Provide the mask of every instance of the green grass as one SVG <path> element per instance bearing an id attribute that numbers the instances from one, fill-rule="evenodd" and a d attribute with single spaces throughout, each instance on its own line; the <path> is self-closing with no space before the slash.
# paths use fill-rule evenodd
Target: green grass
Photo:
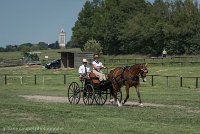
<path id="1" fill-rule="evenodd" d="M 27 95 L 46 95 L 65 96 L 66 92 L 66 88 L 62 86 L 45 86 L 43 89 L 38 86 L 23 86 L 19 87 L 11 86 L 1 86 L 0 103 L 1 112 L 0 113 L 0 129 L 12 127 L 17 128 L 43 127 L 50 128 L 61 128 L 61 130 L 56 133 L 119 133 L 176 133 L 199 133 L 200 129 L 199 127 L 200 123 L 200 109 L 199 102 L 200 92 L 197 90 L 177 89 L 143 88 L 141 93 L 144 103 L 154 103 L 166 105 L 167 106 L 165 107 L 139 107 L 125 106 L 121 108 L 113 106 L 99 106 L 71 105 L 63 103 L 50 103 L 29 101 L 19 97 L 18 95 L 26 94 Z M 131 94 L 130 100 L 133 99 L 137 101 L 135 91 L 131 90 Z M 50 133 L 47 131 L 28 131 L 31 133 Z M 8 133 L 27 133 L 29 132 L 23 131 L 19 132 L 15 131 L 5 131 Z M 181 107 L 171 107 L 167 105 L 178 105 Z"/>
<path id="2" fill-rule="evenodd" d="M 187 134 L 189 133 L 196 134 L 200 132 L 200 90 L 193 87 L 193 80 L 189 79 L 186 88 L 180 88 L 178 83 L 180 79 L 173 78 L 169 81 L 173 86 L 167 87 L 165 83 L 165 77 L 159 77 L 155 78 L 155 86 L 151 87 L 151 82 L 141 83 L 141 96 L 144 103 L 160 104 L 162 106 L 146 106 L 142 108 L 137 106 L 124 106 L 120 108 L 108 105 L 100 106 L 94 105 L 90 106 L 82 105 L 72 105 L 64 103 L 36 102 L 37 101 L 26 100 L 18 95 L 32 95 L 55 96 L 67 96 L 67 89 L 70 82 L 75 81 L 79 82 L 77 76 L 77 69 L 67 69 L 47 70 L 43 68 L 19 67 L 12 67 L 10 68 L 0 68 L 0 74 L 6 74 L 24 76 L 32 76 L 37 73 L 38 77 L 38 84 L 30 83 L 33 79 L 33 77 L 28 77 L 24 80 L 26 84 L 20 84 L 19 78 L 12 78 L 8 85 L 1 84 L 0 93 L 0 133 L 17 133 L 21 134 L 32 133 L 39 133 L 43 134 L 50 133 L 75 133 L 73 134 L 82 133 L 107 133 L 111 134 L 120 133 L 131 133 L 129 134 L 138 133 L 148 133 L 153 134 L 157 133 L 170 134 Z M 150 66 L 148 67 L 150 75 L 155 74 L 159 75 L 194 76 L 200 76 L 200 71 L 199 66 Z M 37 130 L 26 131 L 8 130 L 4 131 L 5 129 L 14 128 L 22 129 L 29 128 L 59 128 L 59 131 Z M 134 88 L 131 88 L 129 101 L 134 101 L 139 102 Z M 63 74 L 68 75 L 66 85 L 63 84 Z M 124 89 L 123 91 L 123 99 L 125 96 Z M 45 79 L 45 83 L 41 82 Z"/>
<path id="3" fill-rule="evenodd" d="M 19 97 L 18 95 L 40 95 L 63 96 L 67 96 L 67 87 L 71 81 L 78 81 L 77 74 L 77 70 L 69 69 L 47 70 L 43 68 L 19 67 L 14 67 L 12 68 L 0 68 L 0 74 L 20 75 L 14 78 L 10 77 L 8 85 L 1 84 L 0 95 L 0 133 L 49 133 L 49 131 L 3 131 L 3 128 L 26 128 L 33 127 L 60 128 L 63 130 L 54 133 L 171 133 L 199 133 L 199 127 L 200 123 L 199 118 L 200 114 L 199 110 L 200 110 L 199 102 L 200 94 L 199 89 L 194 89 L 195 81 L 190 79 L 184 81 L 184 87 L 190 87 L 188 88 L 179 88 L 179 78 L 170 78 L 169 83 L 169 87 L 166 86 L 166 77 L 159 77 L 155 78 L 155 87 L 150 87 L 151 83 L 142 84 L 141 90 L 142 100 L 147 103 L 163 104 L 167 107 L 146 107 L 142 108 L 138 107 L 127 107 L 119 108 L 111 106 L 98 106 L 72 105 L 60 103 L 49 103 L 28 101 Z M 200 76 L 200 70 L 198 65 L 190 65 L 184 66 L 178 65 L 156 66 L 149 65 L 149 74 L 151 75 L 155 74 L 164 76 L 168 75 L 183 76 Z M 42 51 L 41 58 L 48 54 L 50 59 L 57 58 L 61 55 L 55 51 L 48 51 Z M 130 92 L 130 100 L 138 101 L 134 88 Z M 6 55 L 14 55 L 7 57 L 20 58 L 20 53 L 6 53 Z M 66 85 L 63 84 L 63 74 L 67 74 L 67 81 Z M 37 86 L 33 83 L 35 73 L 37 76 Z M 20 85 L 20 77 L 24 76 L 24 84 Z M 129 55 L 125 58 L 137 58 L 138 56 Z M 171 107 L 171 105 L 180 106 L 178 107 Z M 114 58 L 121 58 L 119 55 Z M 5 53 L 0 53 L 4 57 Z M 2 82 L 5 77 L 1 77 Z M 122 96 L 125 97 L 124 91 Z"/>
<path id="4" fill-rule="evenodd" d="M 23 57 L 22 54 L 23 53 L 17 52 L 0 52 L 0 59 L 19 59 Z"/>

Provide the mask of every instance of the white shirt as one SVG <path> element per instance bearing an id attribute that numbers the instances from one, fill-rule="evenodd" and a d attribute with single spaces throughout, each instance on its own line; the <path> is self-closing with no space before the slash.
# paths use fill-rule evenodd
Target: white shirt
<path id="1" fill-rule="evenodd" d="M 166 50 L 163 50 L 163 54 L 167 54 Z"/>
<path id="2" fill-rule="evenodd" d="M 79 74 L 85 74 L 85 66 L 83 65 L 82 64 L 79 68 Z M 87 73 L 90 72 L 90 67 L 86 66 Z"/>
<path id="3" fill-rule="evenodd" d="M 102 63 L 98 61 L 97 63 L 97 61 L 93 61 L 92 63 L 94 67 L 95 65 L 95 68 L 92 68 L 98 71 L 100 71 L 101 68 L 104 67 Z"/>

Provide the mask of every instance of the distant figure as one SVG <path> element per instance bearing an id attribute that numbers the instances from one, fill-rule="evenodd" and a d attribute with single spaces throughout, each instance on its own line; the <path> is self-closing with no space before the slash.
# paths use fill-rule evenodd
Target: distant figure
<path id="1" fill-rule="evenodd" d="M 167 55 L 167 53 L 165 49 L 164 49 L 162 53 L 162 57 L 166 57 Z"/>
<path id="2" fill-rule="evenodd" d="M 79 75 L 80 79 L 88 79 L 89 78 L 90 68 L 87 64 L 88 63 L 87 59 L 83 59 L 82 63 L 83 63 L 79 68 Z"/>

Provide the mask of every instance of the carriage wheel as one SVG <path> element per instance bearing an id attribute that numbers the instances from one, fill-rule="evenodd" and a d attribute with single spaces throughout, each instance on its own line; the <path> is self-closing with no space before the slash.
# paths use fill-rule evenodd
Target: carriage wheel
<path id="1" fill-rule="evenodd" d="M 98 105 L 104 105 L 107 100 L 107 90 L 105 91 L 103 91 L 99 90 L 101 91 L 96 91 L 95 96 L 95 100 Z"/>
<path id="2" fill-rule="evenodd" d="M 93 104 L 94 99 L 95 95 L 94 97 L 95 94 L 93 86 L 91 84 L 87 84 L 84 89 L 83 94 L 83 100 L 84 104 L 89 105 Z"/>
<path id="3" fill-rule="evenodd" d="M 78 104 L 80 100 L 81 94 L 80 88 L 78 84 L 79 83 L 73 82 L 69 85 L 68 90 L 68 99 L 71 105 L 72 104 Z"/>

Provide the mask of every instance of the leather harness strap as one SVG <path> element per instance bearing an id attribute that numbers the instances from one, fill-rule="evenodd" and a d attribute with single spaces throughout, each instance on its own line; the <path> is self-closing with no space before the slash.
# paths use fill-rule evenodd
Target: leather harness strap
<path id="1" fill-rule="evenodd" d="M 115 80 L 115 81 L 119 86 L 121 82 L 124 82 L 130 80 L 134 81 L 138 81 L 139 80 L 139 76 L 138 75 L 136 76 L 131 77 L 127 78 L 124 77 L 124 72 L 128 69 L 129 71 L 130 67 L 131 66 L 125 66 L 120 74 L 118 75 L 114 78 L 112 79 Z M 119 75 L 122 80 L 118 81 L 115 79 L 118 78 L 119 77 Z"/>

